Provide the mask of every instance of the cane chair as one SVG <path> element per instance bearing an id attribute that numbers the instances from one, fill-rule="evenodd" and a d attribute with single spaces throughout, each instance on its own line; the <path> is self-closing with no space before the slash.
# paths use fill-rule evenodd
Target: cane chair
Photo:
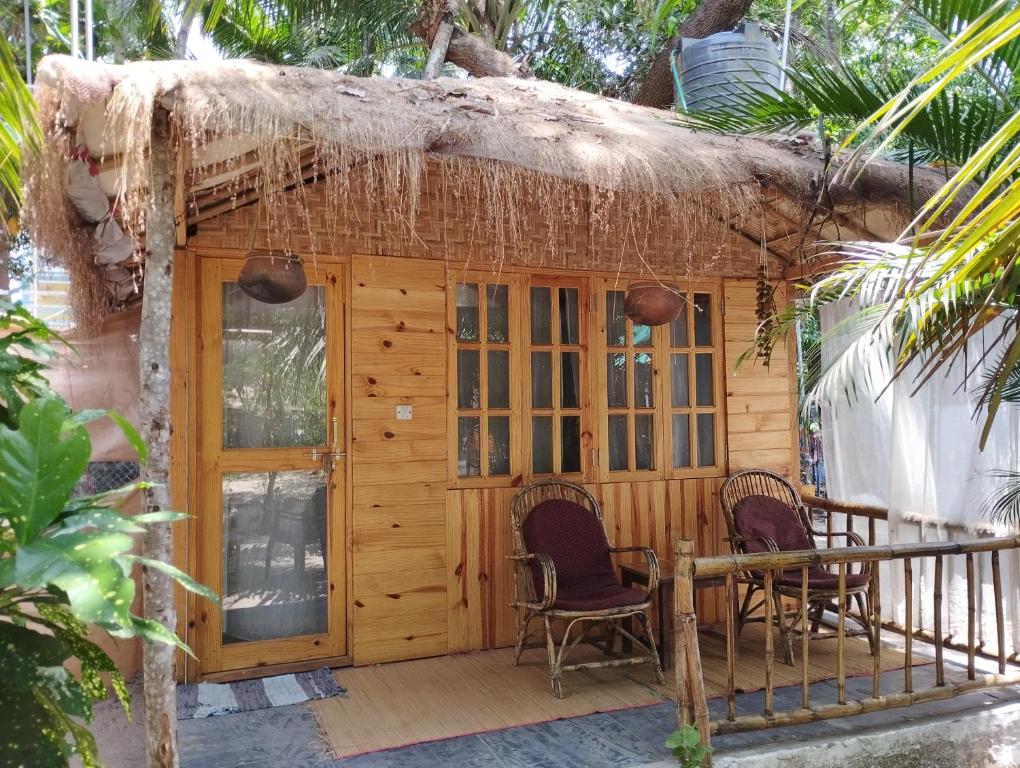
<path id="1" fill-rule="evenodd" d="M 743 554 L 816 549 L 815 537 L 827 536 L 844 537 L 848 546 L 865 546 L 864 540 L 852 531 L 818 532 L 812 528 L 809 512 L 793 485 L 780 475 L 764 470 L 753 469 L 739 472 L 725 479 L 721 491 L 721 503 L 733 554 Z M 808 614 L 811 627 L 797 627 L 800 611 L 788 616 L 784 609 L 783 598 L 802 599 L 802 572 L 799 566 L 774 574 L 771 595 L 765 595 L 765 573 L 760 571 L 743 571 L 738 578 L 747 587 L 737 618 L 737 638 L 746 622 L 763 620 L 757 613 L 769 599 L 774 601 L 776 622 L 782 639 L 786 663 L 793 664 L 792 640 L 795 634 L 808 631 L 811 637 L 836 637 L 835 633 L 819 633 L 819 627 L 826 608 L 839 597 L 838 575 L 820 565 L 808 567 Z M 847 614 L 860 624 L 861 631 L 847 630 L 848 635 L 867 635 L 873 654 L 878 635 L 870 624 L 870 606 L 871 563 L 851 564 L 845 578 L 846 601 L 855 600 L 859 615 Z M 754 603 L 756 593 L 761 600 Z"/>
<path id="2" fill-rule="evenodd" d="M 649 619 L 650 602 L 659 582 L 659 565 L 654 551 L 644 547 L 611 547 L 598 503 L 587 490 L 570 482 L 546 480 L 533 483 L 518 491 L 510 504 L 516 588 L 516 599 L 510 604 L 517 611 L 517 629 L 513 663 L 516 667 L 531 635 L 532 621 L 539 620 L 544 631 L 552 691 L 557 698 L 563 698 L 562 672 L 584 669 L 611 667 L 650 662 L 660 684 L 664 679 Z M 627 552 L 640 553 L 646 558 L 650 574 L 646 589 L 622 587 L 610 554 Z M 566 656 L 585 639 L 605 654 L 607 659 L 565 664 Z M 625 657 L 615 651 L 616 636 L 636 647 L 637 655 Z M 647 643 L 630 633 L 624 621 L 637 618 Z M 552 625 L 560 620 L 566 625 L 561 639 L 557 644 Z M 595 638 L 591 631 L 601 626 L 607 630 L 604 636 Z"/>

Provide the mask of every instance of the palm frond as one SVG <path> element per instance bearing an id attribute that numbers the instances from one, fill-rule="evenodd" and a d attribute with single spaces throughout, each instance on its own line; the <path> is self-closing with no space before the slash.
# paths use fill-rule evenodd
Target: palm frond
<path id="1" fill-rule="evenodd" d="M 999 481 L 999 485 L 988 492 L 980 507 L 983 514 L 994 522 L 1015 527 L 1020 527 L 1020 472 L 1009 470 L 992 470 L 983 476 Z"/>
<path id="2" fill-rule="evenodd" d="M 35 103 L 19 72 L 13 56 L 5 39 L 0 38 L 0 216 L 5 219 L 19 206 L 22 193 L 20 179 L 21 162 L 24 152 L 38 152 L 41 140 L 41 133 L 35 117 Z"/>
<path id="3" fill-rule="evenodd" d="M 680 116 L 679 122 L 698 129 L 730 133 L 768 134 L 812 127 L 820 115 L 854 124 L 865 120 L 899 92 L 905 83 L 892 73 L 882 81 L 868 80 L 845 68 L 822 61 L 807 59 L 786 74 L 799 95 L 795 96 L 779 90 L 734 89 L 729 98 L 730 104 L 705 110 L 687 112 Z M 915 162 L 939 161 L 951 165 L 963 164 L 1002 123 L 1006 115 L 996 103 L 964 92 L 940 93 L 909 125 L 904 126 L 902 136 L 915 146 Z"/>

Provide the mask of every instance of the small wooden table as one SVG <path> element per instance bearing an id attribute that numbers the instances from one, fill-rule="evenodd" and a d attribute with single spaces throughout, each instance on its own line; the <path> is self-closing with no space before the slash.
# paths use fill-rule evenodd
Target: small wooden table
<path id="1" fill-rule="evenodd" d="M 673 564 L 669 562 L 659 562 L 660 576 L 659 586 L 655 598 L 658 616 L 657 639 L 661 659 L 664 666 L 668 665 L 671 660 L 673 627 L 673 591 L 675 578 Z M 647 587 L 650 573 L 647 562 L 621 564 L 621 582 L 623 587 L 632 587 L 636 585 Z M 725 576 L 695 576 L 693 581 L 695 590 L 705 588 L 725 586 Z M 736 613 L 737 605 L 730 608 Z"/>

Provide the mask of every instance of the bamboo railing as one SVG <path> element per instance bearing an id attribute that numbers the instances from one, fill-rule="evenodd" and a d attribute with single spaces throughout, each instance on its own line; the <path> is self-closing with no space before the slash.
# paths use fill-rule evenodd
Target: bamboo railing
<path id="1" fill-rule="evenodd" d="M 1020 535 L 963 542 L 936 542 L 732 555 L 695 558 L 693 541 L 679 539 L 674 542 L 675 581 L 674 588 L 674 655 L 676 679 L 678 725 L 695 724 L 704 744 L 710 744 L 711 735 L 805 723 L 950 698 L 970 691 L 1020 683 L 1020 666 L 1008 664 L 1005 653 L 1000 554 L 1020 549 Z M 764 573 L 765 592 L 770 593 L 778 574 L 801 571 L 798 613 L 802 628 L 808 626 L 809 568 L 816 565 L 834 569 L 838 579 L 836 654 L 837 703 L 813 705 L 811 699 L 809 632 L 800 633 L 801 698 L 799 708 L 778 712 L 775 705 L 775 631 L 766 631 L 764 645 L 765 681 L 764 706 L 762 714 L 736 715 L 736 617 L 729 613 L 725 623 L 727 683 L 725 717 L 713 720 L 710 716 L 701 664 L 694 601 L 694 577 L 724 577 L 726 593 L 732 605 L 742 572 Z M 847 695 L 845 623 L 847 616 L 847 575 L 852 564 L 873 563 L 870 591 L 870 615 L 863 618 L 872 629 L 883 626 L 878 575 L 880 563 L 902 568 L 906 603 L 904 637 L 905 646 L 902 691 L 882 692 L 881 642 L 875 645 L 870 696 L 852 701 Z M 966 680 L 947 682 L 942 638 L 943 596 L 943 562 L 952 556 L 966 559 L 968 644 L 967 648 Z M 916 690 L 911 667 L 914 641 L 919 639 L 912 627 L 914 561 L 934 559 L 934 584 L 931 593 L 934 621 L 935 687 Z M 995 619 L 998 639 L 997 674 L 978 674 L 976 667 L 975 556 L 990 552 L 995 595 L 998 602 Z M 766 600 L 765 626 L 772 628 L 775 608 L 772 600 Z"/>
<path id="2" fill-rule="evenodd" d="M 888 510 L 882 507 L 858 504 L 808 495 L 804 495 L 801 500 L 810 510 L 820 510 L 825 512 L 827 538 L 827 546 L 832 548 L 835 529 L 834 514 L 844 515 L 846 522 L 845 531 L 861 534 L 857 527 L 856 522 L 859 517 L 865 522 L 867 529 L 867 536 L 862 536 L 870 547 L 877 544 L 877 521 L 888 521 Z"/>

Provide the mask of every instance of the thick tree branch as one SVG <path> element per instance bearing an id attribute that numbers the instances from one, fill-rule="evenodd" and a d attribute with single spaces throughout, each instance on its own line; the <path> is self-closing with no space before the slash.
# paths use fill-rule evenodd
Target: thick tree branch
<path id="1" fill-rule="evenodd" d="M 459 66 L 475 77 L 497 76 L 506 77 L 531 77 L 531 72 L 527 67 L 517 62 L 508 54 L 495 48 L 488 40 L 464 31 L 454 25 L 444 59 Z M 418 17 L 412 25 L 410 31 L 423 40 L 434 50 L 434 43 L 439 33 L 447 7 L 446 0 L 425 0 L 422 4 Z"/>
<path id="2" fill-rule="evenodd" d="M 669 107 L 674 101 L 674 85 L 670 65 L 671 52 L 682 38 L 703 38 L 716 33 L 732 29 L 741 19 L 751 6 L 753 0 L 702 0 L 692 13 L 681 25 L 676 36 L 660 49 L 653 60 L 647 75 L 635 94 L 633 102 L 642 106 Z"/>
<path id="3" fill-rule="evenodd" d="M 437 31 L 432 41 L 429 57 L 424 68 L 422 78 L 426 80 L 434 79 L 439 76 L 446 58 L 454 29 L 453 8 L 453 2 L 448 2 L 447 7 L 441 18 Z"/>

